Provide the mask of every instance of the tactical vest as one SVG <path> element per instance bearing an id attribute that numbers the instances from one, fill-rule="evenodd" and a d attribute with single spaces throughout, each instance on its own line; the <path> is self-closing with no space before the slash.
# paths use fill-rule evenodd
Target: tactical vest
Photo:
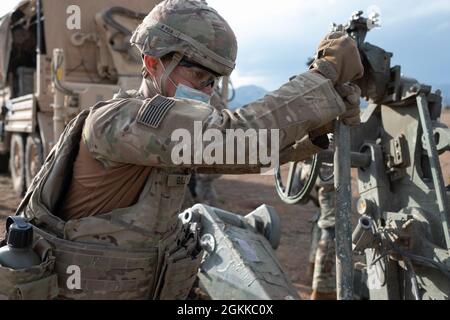
<path id="1" fill-rule="evenodd" d="M 68 299 L 185 299 L 193 285 L 202 257 L 202 252 L 198 245 L 199 228 L 191 225 L 183 225 L 178 217 L 179 210 L 191 172 L 162 168 L 153 168 L 137 203 L 129 207 L 116 209 L 104 214 L 72 220 L 64 221 L 53 214 L 60 205 L 59 201 L 70 182 L 72 166 L 76 157 L 84 123 L 89 111 L 85 110 L 68 124 L 58 142 L 47 158 L 42 168 L 33 181 L 17 212 L 27 218 L 35 227 L 36 233 L 51 244 L 55 258 L 54 272 L 58 277 L 59 298 Z M 79 275 L 79 281 L 75 278 Z"/>

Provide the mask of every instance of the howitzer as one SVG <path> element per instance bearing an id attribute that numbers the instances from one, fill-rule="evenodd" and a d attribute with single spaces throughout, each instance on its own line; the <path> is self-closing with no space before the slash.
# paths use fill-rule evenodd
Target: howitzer
<path id="1" fill-rule="evenodd" d="M 364 271 L 370 299 L 448 299 L 450 295 L 450 242 L 448 224 L 448 198 L 439 161 L 439 155 L 448 150 L 450 145 L 449 130 L 439 119 L 442 107 L 440 91 L 432 92 L 431 86 L 420 84 L 417 80 L 401 76 L 401 66 L 391 66 L 392 53 L 365 41 L 367 33 L 378 22 L 376 14 L 365 19 L 360 11 L 353 14 L 347 25 L 333 25 L 333 30 L 346 32 L 357 41 L 365 71 L 363 78 L 355 82 L 362 88 L 362 95 L 369 103 L 361 116 L 361 126 L 351 129 L 349 150 L 342 150 L 342 137 L 336 138 L 340 160 L 335 161 L 335 185 L 338 186 L 336 222 L 337 255 L 347 267 L 352 263 L 351 257 L 345 255 L 345 248 L 339 247 L 349 242 L 339 241 L 339 237 L 351 239 L 347 229 L 340 236 L 338 231 L 350 225 L 350 220 L 342 221 L 342 210 L 350 210 L 349 176 L 343 181 L 342 169 L 349 173 L 349 166 L 341 162 L 347 160 L 358 172 L 358 189 L 360 197 L 357 204 L 357 212 L 362 215 L 351 237 L 354 254 L 363 253 L 365 260 Z M 333 149 L 313 157 L 311 174 L 301 182 L 298 168 L 302 163 L 291 164 L 287 182 L 283 184 L 279 170 L 276 176 L 276 189 L 281 198 L 288 203 L 305 202 L 323 164 L 333 163 Z M 339 277 L 345 278 L 337 267 L 337 288 L 339 297 L 348 299 L 354 288 L 346 288 Z M 347 191 L 347 195 L 338 195 L 341 190 Z M 349 219 L 349 212 L 345 212 L 344 219 Z M 301 184 L 299 188 L 290 187 Z"/>

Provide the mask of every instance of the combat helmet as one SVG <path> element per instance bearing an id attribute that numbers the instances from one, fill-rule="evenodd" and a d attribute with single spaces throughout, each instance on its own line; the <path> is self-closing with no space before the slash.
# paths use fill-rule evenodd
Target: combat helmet
<path id="1" fill-rule="evenodd" d="M 175 53 L 172 63 L 166 68 L 169 74 L 181 60 L 184 57 L 208 69 L 221 76 L 229 76 L 234 69 L 237 52 L 237 42 L 233 31 L 225 20 L 203 0 L 166 0 L 157 5 L 146 17 L 133 34 L 130 43 L 138 48 L 142 54 L 160 58 L 170 53 Z"/>

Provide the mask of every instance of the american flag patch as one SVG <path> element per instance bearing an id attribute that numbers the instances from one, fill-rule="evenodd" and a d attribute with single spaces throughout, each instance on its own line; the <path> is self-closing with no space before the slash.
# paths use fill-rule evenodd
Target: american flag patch
<path id="1" fill-rule="evenodd" d="M 140 109 L 138 113 L 137 120 L 138 123 L 154 128 L 158 128 L 166 114 L 175 103 L 175 101 L 171 99 L 164 97 L 160 95 L 157 95 L 150 101 L 144 104 Z"/>

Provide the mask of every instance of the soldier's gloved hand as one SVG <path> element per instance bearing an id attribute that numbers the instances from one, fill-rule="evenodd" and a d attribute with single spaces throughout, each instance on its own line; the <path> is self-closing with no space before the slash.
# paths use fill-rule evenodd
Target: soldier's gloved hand
<path id="1" fill-rule="evenodd" d="M 358 126 L 360 123 L 360 101 L 361 91 L 359 87 L 354 84 L 348 83 L 346 84 L 342 84 L 335 87 L 336 90 L 342 98 L 345 103 L 346 107 L 346 112 L 339 116 L 339 119 L 343 121 L 343 123 L 349 126 Z"/>
<path id="2" fill-rule="evenodd" d="M 346 34 L 342 32 L 331 32 L 325 36 L 325 37 L 319 44 L 316 57 L 310 68 L 318 72 L 332 81 L 334 85 L 344 84 L 362 77 L 364 73 L 364 70 L 358 48 L 356 42 Z"/>
<path id="3" fill-rule="evenodd" d="M 346 111 L 338 117 L 345 124 L 352 127 L 360 125 L 360 101 L 361 91 L 359 87 L 355 84 L 347 83 L 348 84 L 339 85 L 335 87 L 336 90 L 342 98 L 346 106 Z M 334 129 L 333 122 L 330 122 L 326 124 L 309 132 L 310 139 L 313 140 L 328 133 L 333 133 Z"/>

